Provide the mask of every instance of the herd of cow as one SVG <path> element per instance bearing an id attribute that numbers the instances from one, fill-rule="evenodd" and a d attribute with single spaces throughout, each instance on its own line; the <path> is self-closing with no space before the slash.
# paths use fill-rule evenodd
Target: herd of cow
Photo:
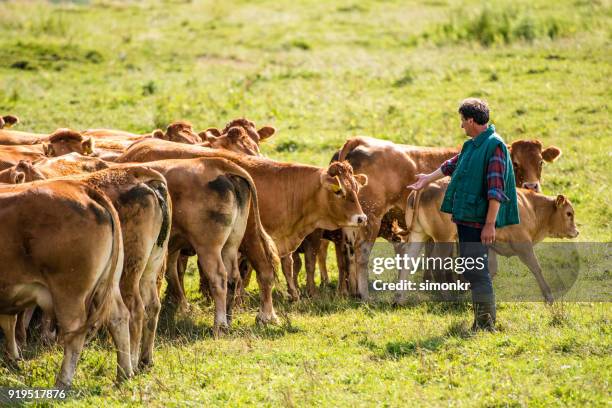
<path id="1" fill-rule="evenodd" d="M 18 342 L 25 342 L 26 330 L 36 306 L 42 310 L 41 337 L 52 341 L 58 328 L 64 347 L 64 358 L 55 385 L 70 386 L 87 334 L 103 325 L 107 327 L 117 348 L 118 380 L 132 376 L 135 370 L 152 364 L 155 333 L 161 307 L 160 290 L 163 275 L 168 282 L 167 295 L 181 309 L 189 307 L 182 284 L 187 256 L 196 254 L 202 287 L 215 302 L 214 329 L 215 336 L 231 324 L 233 304 L 248 282 L 251 268 L 255 270 L 261 298 L 257 321 L 263 324 L 277 322 L 272 297 L 277 265 L 281 264 L 291 299 L 299 299 L 297 277 L 301 264 L 297 252 L 305 252 L 308 295 L 315 294 L 314 271 L 318 257 L 323 283 L 328 280 L 324 262 L 330 240 L 335 244 L 339 270 L 338 292 L 368 299 L 367 260 L 376 237 L 384 237 L 405 252 L 406 245 L 398 245 L 398 237 L 410 243 L 408 251 L 416 255 L 425 242 L 453 242 L 456 232 L 447 216 L 437 210 L 446 185 L 436 182 L 417 194 L 406 189 L 418 173 L 429 173 L 458 152 L 458 148 L 421 147 L 396 144 L 375 138 L 357 137 L 349 139 L 326 167 L 280 162 L 260 156 L 259 143 L 276 133 L 270 125 L 259 129 L 248 119 L 234 119 L 221 130 L 213 127 L 197 134 L 188 122 L 174 122 L 165 129 L 142 135 L 111 129 L 71 130 L 61 128 L 50 134 L 36 134 L 6 129 L 19 122 L 15 116 L 0 117 L 0 325 L 4 332 L 9 360 L 20 358 Z M 506 228 L 497 241 L 511 243 L 496 251 L 504 255 L 519 255 L 535 275 L 546 301 L 553 300 L 531 247 L 546 237 L 576 237 L 572 206 L 564 196 L 548 197 L 539 193 L 543 161 L 552 162 L 562 153 L 556 146 L 544 149 L 539 141 L 518 140 L 509 146 L 519 189 L 520 225 Z M 511 241 L 531 244 L 514 247 Z"/>

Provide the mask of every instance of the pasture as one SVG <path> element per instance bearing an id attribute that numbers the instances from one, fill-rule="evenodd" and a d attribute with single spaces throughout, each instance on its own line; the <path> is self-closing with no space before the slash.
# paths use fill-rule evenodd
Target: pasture
<path id="1" fill-rule="evenodd" d="M 22 119 L 18 128 L 45 133 L 59 127 L 84 128 L 107 127 L 145 133 L 179 118 L 191 121 L 196 129 L 222 126 L 232 118 L 245 116 L 260 125 L 272 124 L 278 133 L 261 145 L 263 154 L 277 160 L 324 165 L 349 136 L 366 135 L 409 144 L 455 147 L 464 141 L 456 109 L 463 97 L 474 96 L 486 99 L 492 108 L 492 121 L 506 141 L 537 138 L 564 151 L 559 161 L 544 166 L 543 193 L 564 194 L 574 203 L 581 242 L 607 242 L 612 239 L 611 148 L 610 115 L 612 56 L 611 10 L 609 0 L 499 1 L 492 5 L 471 1 L 332 1 L 321 2 L 259 1 L 150 1 L 0 2 L 0 114 L 14 113 Z M 471 313 L 467 305 L 423 303 L 398 308 L 376 303 L 366 305 L 336 296 L 334 287 L 322 289 L 317 297 L 290 304 L 283 297 L 284 279 L 280 277 L 274 299 L 282 324 L 266 328 L 256 327 L 257 289 L 253 278 L 248 299 L 238 311 L 231 332 L 216 341 L 211 337 L 212 307 L 198 294 L 197 272 L 188 275 L 188 297 L 195 309 L 171 322 L 164 308 L 155 351 L 155 367 L 118 386 L 113 385 L 115 357 L 109 338 L 101 335 L 84 348 L 73 386 L 83 394 L 66 406 L 144 404 L 152 406 L 373 406 L 603 406 L 609 404 L 612 367 L 611 303 L 500 303 L 498 333 L 470 334 Z M 60 346 L 45 346 L 34 340 L 26 349 L 17 369 L 0 364 L 0 386 L 50 387 L 62 357 Z M 338 277 L 332 249 L 328 261 L 333 285 Z M 609 260 L 603 259 L 602 286 L 609 281 Z"/>

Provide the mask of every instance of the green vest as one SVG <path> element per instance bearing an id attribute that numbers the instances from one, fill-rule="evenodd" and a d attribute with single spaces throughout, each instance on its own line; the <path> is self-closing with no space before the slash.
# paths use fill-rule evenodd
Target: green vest
<path id="1" fill-rule="evenodd" d="M 520 223 L 519 217 L 514 172 L 509 153 L 505 143 L 495 132 L 495 126 L 490 124 L 487 129 L 476 137 L 465 142 L 460 153 L 457 165 L 452 175 L 451 181 L 448 187 L 441 207 L 441 211 L 452 214 L 455 220 L 471 222 L 485 223 L 488 207 L 487 190 L 488 192 L 487 173 L 488 163 L 498 145 L 505 153 L 506 161 L 504 179 L 504 192 L 509 200 L 501 203 L 496 222 L 496 228 Z"/>

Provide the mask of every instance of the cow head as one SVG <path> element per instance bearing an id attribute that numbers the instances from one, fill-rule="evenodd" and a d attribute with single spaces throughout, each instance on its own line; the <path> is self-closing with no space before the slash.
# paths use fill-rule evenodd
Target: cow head
<path id="1" fill-rule="evenodd" d="M 558 195 L 555 200 L 554 211 L 550 219 L 550 236 L 558 238 L 576 238 L 579 234 L 575 222 L 575 215 L 573 207 L 570 201 L 564 195 Z"/>
<path id="2" fill-rule="evenodd" d="M 323 203 L 319 203 L 320 206 L 325 206 L 329 215 L 330 229 L 334 229 L 340 227 L 350 227 L 365 226 L 368 217 L 364 214 L 359 201 L 358 194 L 360 189 L 367 184 L 367 176 L 363 174 L 354 175 L 351 165 L 346 161 L 342 162 L 333 162 L 327 169 L 327 171 L 321 174 L 321 183 L 323 186 L 324 194 Z"/>
<path id="3" fill-rule="evenodd" d="M 91 155 L 94 150 L 94 140 L 90 137 L 83 137 L 79 132 L 69 129 L 58 129 L 50 135 L 48 139 L 48 143 L 43 143 L 44 154 L 49 157 L 56 157 L 68 154 L 74 152 L 84 155 Z"/>
<path id="4" fill-rule="evenodd" d="M 9 169 L 9 182 L 13 184 L 19 184 L 32 181 L 47 179 L 40 171 L 38 171 L 30 161 L 21 160 L 18 164 L 14 166 Z"/>
<path id="5" fill-rule="evenodd" d="M 159 130 L 153 131 L 153 137 L 174 142 L 188 144 L 194 144 L 203 142 L 198 134 L 194 132 L 192 125 L 188 122 L 182 121 L 178 121 L 170 124 L 167 128 L 165 133 Z"/>
<path id="6" fill-rule="evenodd" d="M 509 149 L 515 174 L 517 186 L 529 189 L 540 193 L 541 189 L 540 185 L 542 169 L 544 161 L 549 162 L 555 161 L 561 154 L 561 150 L 555 146 L 551 146 L 543 150 L 541 142 L 537 140 L 527 141 L 529 140 L 521 140 L 513 142 Z"/>
<path id="7" fill-rule="evenodd" d="M 251 156 L 260 156 L 259 145 L 248 136 L 246 131 L 241 127 L 231 127 L 226 133 L 222 134 L 215 128 L 208 129 L 200 134 L 202 139 L 206 140 L 205 145 L 214 148 L 218 148 L 228 150 L 240 154 L 245 154 Z"/>
<path id="8" fill-rule="evenodd" d="M 243 128 L 247 135 L 258 145 L 262 141 L 274 135 L 276 131 L 275 127 L 269 126 L 265 126 L 257 130 L 255 124 L 251 121 L 245 118 L 238 118 L 230 121 L 220 133 L 224 134 L 228 132 L 230 128 L 234 127 L 238 127 Z"/>
<path id="9" fill-rule="evenodd" d="M 5 128 L 9 128 L 15 124 L 19 122 L 19 120 L 16 116 L 12 115 L 7 115 L 0 117 L 0 129 Z"/>

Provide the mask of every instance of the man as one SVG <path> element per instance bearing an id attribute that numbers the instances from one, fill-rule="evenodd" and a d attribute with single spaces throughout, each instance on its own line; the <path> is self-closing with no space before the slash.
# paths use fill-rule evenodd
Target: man
<path id="1" fill-rule="evenodd" d="M 495 331 L 496 310 L 494 293 L 487 263 L 487 246 L 495 242 L 495 229 L 519 223 L 518 211 L 514 172 L 506 144 L 496 132 L 494 125 L 488 125 L 489 111 L 487 104 L 480 99 L 470 98 L 463 101 L 458 111 L 461 116 L 461 126 L 471 139 L 465 142 L 459 154 L 443 163 L 441 167 L 432 173 L 417 175 L 417 181 L 407 187 L 418 191 L 431 182 L 447 176 L 452 176 L 442 204 L 441 211 L 451 213 L 453 222 L 457 225 L 460 256 L 464 258 L 473 258 L 484 257 L 484 268 L 477 269 L 478 262 L 473 263 L 474 267 L 465 271 L 464 275 L 470 283 L 474 312 L 473 330 L 481 329 Z"/>

